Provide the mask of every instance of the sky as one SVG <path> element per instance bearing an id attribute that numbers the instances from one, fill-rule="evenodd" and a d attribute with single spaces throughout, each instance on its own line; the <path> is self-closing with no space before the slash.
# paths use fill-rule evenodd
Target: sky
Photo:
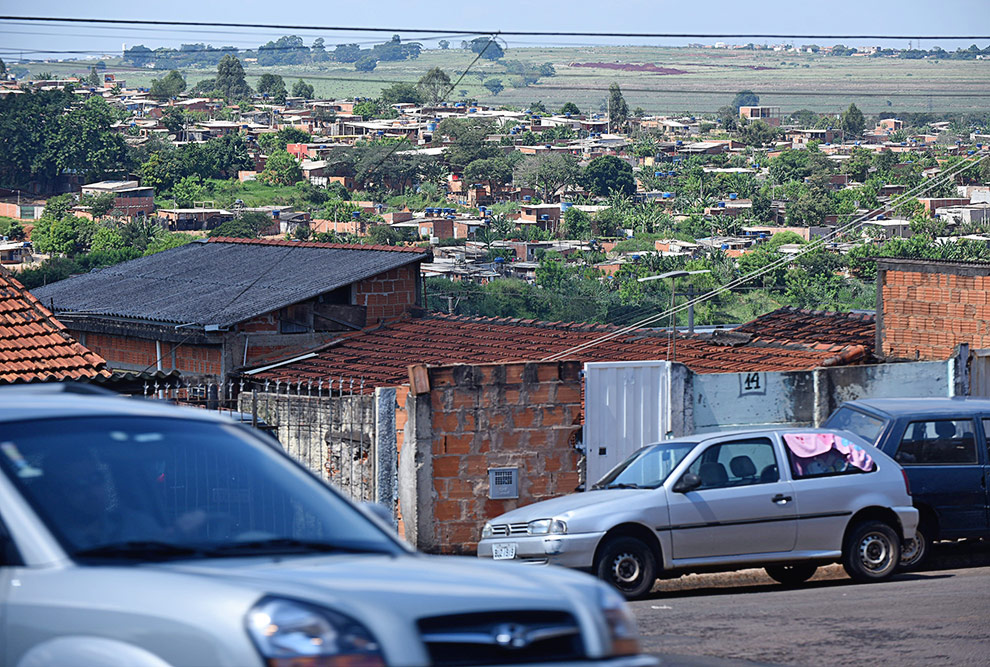
<path id="1" fill-rule="evenodd" d="M 937 35 L 977 35 L 985 38 L 960 41 L 921 39 L 921 49 L 938 45 L 949 50 L 975 42 L 982 48 L 990 44 L 990 0 L 866 0 L 818 2 L 773 0 L 711 0 L 698 2 L 573 0 L 569 2 L 502 0 L 494 3 L 459 0 L 358 0 L 354 2 L 328 2 L 324 0 L 297 0 L 291 3 L 176 0 L 137 3 L 132 0 L 0 0 L 0 15 L 188 21 L 426 29 L 435 31 L 436 40 L 444 36 L 456 44 L 462 36 L 451 37 L 446 31 L 486 31 L 515 30 L 643 33 L 767 33 L 797 35 L 847 35 L 861 33 L 927 37 Z M 328 46 L 342 41 L 381 42 L 381 35 L 287 29 L 265 30 L 224 27 L 186 27 L 64 25 L 0 20 L 0 58 L 15 60 L 20 49 L 65 52 L 119 53 L 122 45 L 144 44 L 150 48 L 200 42 L 219 46 L 254 47 L 284 34 L 299 34 L 308 45 L 316 37 L 324 37 Z M 719 38 L 708 39 L 578 38 L 524 36 L 505 38 L 510 47 L 555 46 L 573 43 L 682 45 L 689 42 L 764 43 L 779 42 L 860 45 L 908 48 L 907 39 L 851 39 L 787 40 Z M 430 46 L 437 41 L 399 31 L 403 39 L 414 39 Z"/>

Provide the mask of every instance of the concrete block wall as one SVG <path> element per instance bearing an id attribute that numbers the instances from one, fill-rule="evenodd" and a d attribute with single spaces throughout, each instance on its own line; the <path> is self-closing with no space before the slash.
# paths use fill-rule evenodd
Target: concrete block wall
<path id="1" fill-rule="evenodd" d="M 474 554 L 483 522 L 513 508 L 572 492 L 580 482 L 581 454 L 575 447 L 580 437 L 582 414 L 581 365 L 575 361 L 422 367 L 425 382 L 413 380 L 407 404 L 406 428 L 399 468 L 400 505 L 405 521 L 405 536 L 422 550 L 455 554 Z M 489 468 L 517 467 L 519 471 L 519 498 L 503 500 L 489 499 Z"/>
<path id="2" fill-rule="evenodd" d="M 990 347 L 990 265 L 967 263 L 935 263 L 912 260 L 878 260 L 877 307 L 877 356 L 885 359 L 942 360 L 950 358 L 961 342 L 977 349 Z"/>

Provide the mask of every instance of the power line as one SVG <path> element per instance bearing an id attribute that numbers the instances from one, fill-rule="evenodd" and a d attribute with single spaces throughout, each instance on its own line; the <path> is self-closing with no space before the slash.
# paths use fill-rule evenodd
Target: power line
<path id="1" fill-rule="evenodd" d="M 737 285 L 742 284 L 791 262 L 803 255 L 818 249 L 827 241 L 843 233 L 848 229 L 865 221 L 869 214 L 865 214 L 836 229 L 812 243 L 794 255 L 781 258 L 757 270 L 733 280 L 728 283 L 683 304 L 652 316 L 588 342 L 546 357 L 541 361 L 552 361 L 559 360 L 571 354 L 586 350 L 618 337 L 623 336 L 695 305 L 711 299 Z M 986 152 L 978 159 L 963 160 L 950 170 L 927 182 L 915 187 L 892 200 L 882 210 L 891 210 L 905 201 L 938 185 L 940 180 L 952 178 L 959 173 L 975 166 L 990 156 Z"/>
<path id="2" fill-rule="evenodd" d="M 713 38 L 806 39 L 810 40 L 833 39 L 849 40 L 853 39 L 930 40 L 979 40 L 990 39 L 989 35 L 929 35 L 915 34 L 907 35 L 885 34 L 798 34 L 764 33 L 681 33 L 566 31 L 549 31 L 477 30 L 430 28 L 343 26 L 327 26 L 288 24 L 228 23 L 197 21 L 182 21 L 23 16 L 0 16 L 1 21 L 24 21 L 73 24 L 140 25 L 189 27 L 224 27 L 278 30 L 298 30 L 332 32 L 381 32 L 419 34 L 437 32 L 454 32 L 470 34 L 496 34 L 504 36 L 643 38 L 696 38 L 700 39 Z"/>

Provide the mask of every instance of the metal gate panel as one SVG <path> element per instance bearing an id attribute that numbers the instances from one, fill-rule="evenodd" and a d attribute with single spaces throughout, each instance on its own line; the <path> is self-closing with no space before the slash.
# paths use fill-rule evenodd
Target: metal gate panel
<path id="1" fill-rule="evenodd" d="M 986 397 L 990 397 L 990 349 L 971 350 L 970 361 L 970 389 L 969 393 L 971 396 Z"/>
<path id="2" fill-rule="evenodd" d="M 636 362 L 606 362 L 585 364 L 585 416 L 584 435 L 586 459 L 586 490 L 615 466 L 641 447 L 664 439 L 670 430 L 670 364 L 665 361 L 640 361 Z"/>

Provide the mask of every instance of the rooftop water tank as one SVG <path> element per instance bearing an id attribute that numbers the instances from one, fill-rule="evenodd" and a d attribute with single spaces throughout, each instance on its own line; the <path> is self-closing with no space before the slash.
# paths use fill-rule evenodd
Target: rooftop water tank
<path id="1" fill-rule="evenodd" d="M 731 200 L 735 200 L 738 198 L 738 194 L 736 193 L 729 193 L 729 199 Z"/>

